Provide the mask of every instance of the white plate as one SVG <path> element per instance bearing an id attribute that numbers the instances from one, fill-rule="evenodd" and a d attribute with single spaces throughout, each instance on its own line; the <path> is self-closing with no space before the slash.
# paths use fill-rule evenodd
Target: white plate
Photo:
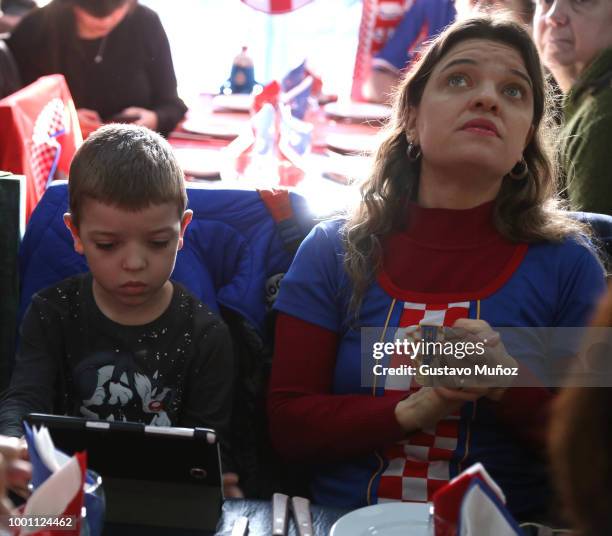
<path id="1" fill-rule="evenodd" d="M 214 149 L 198 148 L 186 148 L 180 147 L 173 149 L 179 163 L 186 175 L 204 179 L 219 179 L 220 177 L 224 161 L 222 152 Z"/>
<path id="2" fill-rule="evenodd" d="M 239 136 L 244 128 L 245 122 L 231 121 L 216 121 L 209 118 L 201 119 L 192 119 L 190 118 L 183 122 L 181 128 L 188 132 L 223 139 L 233 139 Z"/>
<path id="3" fill-rule="evenodd" d="M 396 502 L 379 504 L 359 509 L 349 513 L 338 520 L 331 529 L 330 536 L 429 536 L 429 504 L 421 503 L 406 503 Z"/>
<path id="4" fill-rule="evenodd" d="M 249 94 L 223 94 L 215 96 L 212 100 L 212 104 L 215 109 L 219 109 L 243 112 L 249 112 L 253 103 L 253 95 Z"/>
<path id="5" fill-rule="evenodd" d="M 326 146 L 333 151 L 344 154 L 370 154 L 375 151 L 380 141 L 375 134 L 368 135 L 358 134 L 337 134 L 333 133 L 327 135 L 325 139 Z"/>
<path id="6" fill-rule="evenodd" d="M 383 105 L 355 102 L 333 102 L 324 106 L 324 110 L 328 115 L 346 119 L 367 121 L 372 120 L 385 120 L 390 116 L 391 108 Z"/>

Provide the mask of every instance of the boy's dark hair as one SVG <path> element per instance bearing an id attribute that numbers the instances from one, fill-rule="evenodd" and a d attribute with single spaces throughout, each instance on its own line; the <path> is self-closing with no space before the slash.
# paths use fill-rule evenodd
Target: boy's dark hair
<path id="1" fill-rule="evenodd" d="M 96 17 L 101 18 L 108 16 L 114 11 L 127 3 L 132 3 L 134 0 L 68 0 L 67 3 L 77 6 L 81 8 L 90 14 Z"/>
<path id="2" fill-rule="evenodd" d="M 87 139 L 76 153 L 71 164 L 68 184 L 70 211 L 74 225 L 79 225 L 83 201 L 88 198 L 123 209 L 134 211 L 142 210 L 152 204 L 176 202 L 178 216 L 182 217 L 187 205 L 187 198 L 184 181 L 184 175 L 168 142 L 158 134 L 144 127 L 114 124 L 102 127 L 92 134 Z"/>

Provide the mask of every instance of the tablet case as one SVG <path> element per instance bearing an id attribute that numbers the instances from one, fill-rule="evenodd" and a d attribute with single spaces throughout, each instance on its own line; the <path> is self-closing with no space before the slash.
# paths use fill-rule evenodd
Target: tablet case
<path id="1" fill-rule="evenodd" d="M 87 451 L 88 467 L 102 476 L 106 505 L 105 523 L 140 526 L 209 530 L 215 527 L 221 509 L 222 493 L 219 444 L 214 430 L 202 428 L 178 428 L 147 426 L 139 423 L 98 421 L 83 418 L 30 413 L 23 419 L 32 426 L 45 425 L 49 430 L 55 446 L 68 454 L 83 450 Z"/>

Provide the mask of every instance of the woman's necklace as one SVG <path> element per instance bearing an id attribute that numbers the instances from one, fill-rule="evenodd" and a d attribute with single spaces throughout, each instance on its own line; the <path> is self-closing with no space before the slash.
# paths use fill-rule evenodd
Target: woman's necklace
<path id="1" fill-rule="evenodd" d="M 100 44 L 96 55 L 94 58 L 94 63 L 98 64 L 102 62 L 103 60 L 103 56 L 106 45 L 108 34 L 102 38 L 102 39 Z"/>

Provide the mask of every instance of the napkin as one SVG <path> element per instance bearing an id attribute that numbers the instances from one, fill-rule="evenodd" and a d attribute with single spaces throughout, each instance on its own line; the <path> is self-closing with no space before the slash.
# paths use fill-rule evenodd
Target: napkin
<path id="1" fill-rule="evenodd" d="M 497 536 L 523 536 L 523 532 L 496 493 L 484 482 L 479 478 L 475 478 L 470 484 L 462 502 L 457 527 L 457 536 L 481 536 L 484 532 Z M 486 527 L 486 531 L 482 530 Z"/>
<path id="2" fill-rule="evenodd" d="M 74 526 L 69 530 L 64 528 L 55 530 L 30 527 L 23 528 L 19 535 L 49 536 L 59 534 L 67 536 L 79 536 L 81 532 L 81 513 L 83 505 L 85 475 L 86 471 L 86 456 L 85 452 L 76 454 L 39 486 L 33 493 L 28 500 L 23 511 L 24 516 L 34 516 L 44 518 L 69 517 L 74 519 Z"/>
<path id="3" fill-rule="evenodd" d="M 279 97 L 282 89 L 280 84 L 275 80 L 265 86 L 259 94 L 255 96 L 253 103 L 253 107 L 252 111 L 256 113 L 266 104 L 271 104 L 275 109 L 278 105 Z"/>
<path id="4" fill-rule="evenodd" d="M 280 153 L 295 166 L 299 168 L 303 168 L 302 156 L 310 149 L 313 129 L 313 124 L 301 120 L 294 116 L 288 107 L 281 107 L 280 133 L 278 145 Z"/>
<path id="5" fill-rule="evenodd" d="M 25 513 L 32 516 L 37 513 L 75 516 L 80 525 L 83 503 L 85 506 L 86 518 L 90 536 L 101 536 L 105 506 L 97 475 L 87 471 L 86 453 L 78 453 L 71 457 L 55 448 L 47 427 L 32 428 L 24 422 L 25 436 L 32 468 L 32 484 L 35 491 L 26 504 Z M 63 503 L 67 510 L 57 510 Z M 82 479 L 77 471 L 77 466 L 82 474 Z M 66 536 L 69 532 L 63 531 L 62 535 Z M 66 502 L 71 497 L 71 503 Z"/>
<path id="6" fill-rule="evenodd" d="M 457 524 L 462 503 L 467 492 L 472 482 L 478 481 L 490 489 L 492 494 L 496 496 L 503 505 L 505 502 L 505 497 L 501 489 L 490 476 L 482 464 L 478 463 L 473 465 L 435 492 L 432 499 L 434 505 L 435 519 L 435 532 L 436 536 L 441 536 L 454 535 Z"/>

